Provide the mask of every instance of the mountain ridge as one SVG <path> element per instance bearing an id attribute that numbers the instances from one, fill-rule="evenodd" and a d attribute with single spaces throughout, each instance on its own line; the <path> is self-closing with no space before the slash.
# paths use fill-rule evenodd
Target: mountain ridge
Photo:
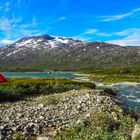
<path id="1" fill-rule="evenodd" d="M 26 71 L 33 70 L 37 71 L 58 70 L 74 70 L 91 69 L 95 70 L 96 69 L 101 69 L 111 67 L 128 67 L 138 65 L 140 65 L 140 48 L 135 46 L 128 47 L 101 42 L 83 42 L 79 40 L 75 40 L 71 38 L 55 37 L 54 37 L 47 35 L 41 35 L 43 36 L 39 36 L 27 37 L 23 38 L 10 45 L 5 46 L 1 48 L 0 49 L 0 65 L 1 63 L 0 70 L 3 71 L 15 71 L 19 70 L 20 71 L 24 70 Z"/>

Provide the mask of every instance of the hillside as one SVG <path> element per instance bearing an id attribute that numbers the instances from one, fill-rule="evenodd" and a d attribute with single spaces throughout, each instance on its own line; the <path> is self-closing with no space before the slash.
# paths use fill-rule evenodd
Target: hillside
<path id="1" fill-rule="evenodd" d="M 1 48 L 0 49 L 0 70 L 3 71 L 37 71 L 60 70 L 68 70 L 79 71 L 84 70 L 88 71 L 95 70 L 99 70 L 111 67 L 120 67 L 125 68 L 123 67 L 139 66 L 140 64 L 140 48 L 138 47 L 124 47 L 117 45 L 110 44 L 106 43 L 98 42 L 83 43 L 82 41 L 76 40 L 69 38 L 56 37 L 52 37 L 48 35 L 42 35 L 44 36 L 29 37 L 23 38 L 13 44 L 5 46 Z"/>

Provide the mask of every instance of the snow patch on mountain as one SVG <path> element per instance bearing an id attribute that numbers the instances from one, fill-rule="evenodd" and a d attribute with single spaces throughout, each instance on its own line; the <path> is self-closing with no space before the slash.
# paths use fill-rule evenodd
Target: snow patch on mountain
<path id="1" fill-rule="evenodd" d="M 56 37 L 52 37 L 47 35 L 45 37 L 45 35 L 43 36 L 38 36 L 34 37 L 24 38 L 16 42 L 15 45 L 17 47 L 21 47 L 23 46 L 32 48 L 43 47 L 47 48 L 47 46 L 52 48 L 60 46 L 70 46 L 81 43 L 82 42 L 78 40 L 74 40 L 69 38 Z"/>
<path id="2" fill-rule="evenodd" d="M 43 35 L 41 36 L 25 37 L 10 45 L 5 46 L 1 48 L 0 49 L 0 57 L 2 58 L 11 57 L 19 54 L 20 56 L 25 54 L 26 53 L 34 53 L 32 52 L 40 53 L 40 55 L 45 53 L 47 50 L 47 52 L 51 50 L 52 48 L 61 47 L 68 47 L 80 44 L 83 44 L 83 42 L 78 40 L 75 40 L 71 38 L 57 37 L 47 35 Z"/>

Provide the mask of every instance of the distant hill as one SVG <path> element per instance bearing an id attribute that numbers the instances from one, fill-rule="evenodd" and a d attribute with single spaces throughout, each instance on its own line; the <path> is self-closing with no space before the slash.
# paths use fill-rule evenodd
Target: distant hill
<path id="1" fill-rule="evenodd" d="M 54 37 L 47 35 L 44 35 L 40 36 L 36 36 L 23 38 L 13 44 L 5 46 L 0 48 L 0 70 L 3 71 L 38 71 L 59 70 L 63 70 L 84 71 L 99 70 L 111 67 L 123 67 L 140 66 L 140 47 L 131 46 L 127 47 L 124 47 L 117 45 L 110 44 L 102 42 L 89 42 L 85 43 L 79 40 L 75 40 L 71 38 Z"/>

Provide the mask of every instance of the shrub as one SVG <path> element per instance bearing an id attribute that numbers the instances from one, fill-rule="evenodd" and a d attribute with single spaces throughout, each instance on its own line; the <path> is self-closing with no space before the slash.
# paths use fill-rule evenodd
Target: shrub
<path id="1" fill-rule="evenodd" d="M 20 131 L 18 131 L 14 133 L 13 138 L 15 140 L 25 140 L 25 135 Z"/>
<path id="2" fill-rule="evenodd" d="M 95 85 L 94 83 L 86 82 L 79 82 L 66 79 L 9 79 L 9 83 L 4 84 L 0 86 L 0 101 L 5 101 L 10 100 L 8 101 L 13 101 L 26 98 L 26 97 L 35 96 L 43 94 L 47 94 L 47 95 L 55 93 L 59 93 L 74 89 L 79 89 L 84 88 L 95 89 Z"/>
<path id="3" fill-rule="evenodd" d="M 89 118 L 83 121 L 85 125 L 79 125 L 78 123 L 78 127 L 75 126 L 76 122 L 73 122 L 71 126 L 60 131 L 54 138 L 54 140 L 80 140 L 78 139 L 85 140 L 123 140 L 127 140 L 130 138 L 130 134 L 129 130 L 133 128 L 135 123 L 133 119 L 126 116 L 120 116 L 120 118 L 118 118 L 118 120 L 113 119 L 110 115 L 104 112 L 100 112 L 102 113 L 96 113 L 92 116 Z"/>
<path id="4" fill-rule="evenodd" d="M 111 88 L 107 87 L 104 87 L 103 90 L 104 92 L 110 95 L 116 96 L 117 95 L 116 91 Z"/>
<path id="5" fill-rule="evenodd" d="M 63 101 L 62 97 L 59 95 L 49 95 L 45 97 L 44 97 L 42 101 L 44 101 L 42 102 L 48 105 L 53 105 L 57 104 L 62 101 Z"/>

